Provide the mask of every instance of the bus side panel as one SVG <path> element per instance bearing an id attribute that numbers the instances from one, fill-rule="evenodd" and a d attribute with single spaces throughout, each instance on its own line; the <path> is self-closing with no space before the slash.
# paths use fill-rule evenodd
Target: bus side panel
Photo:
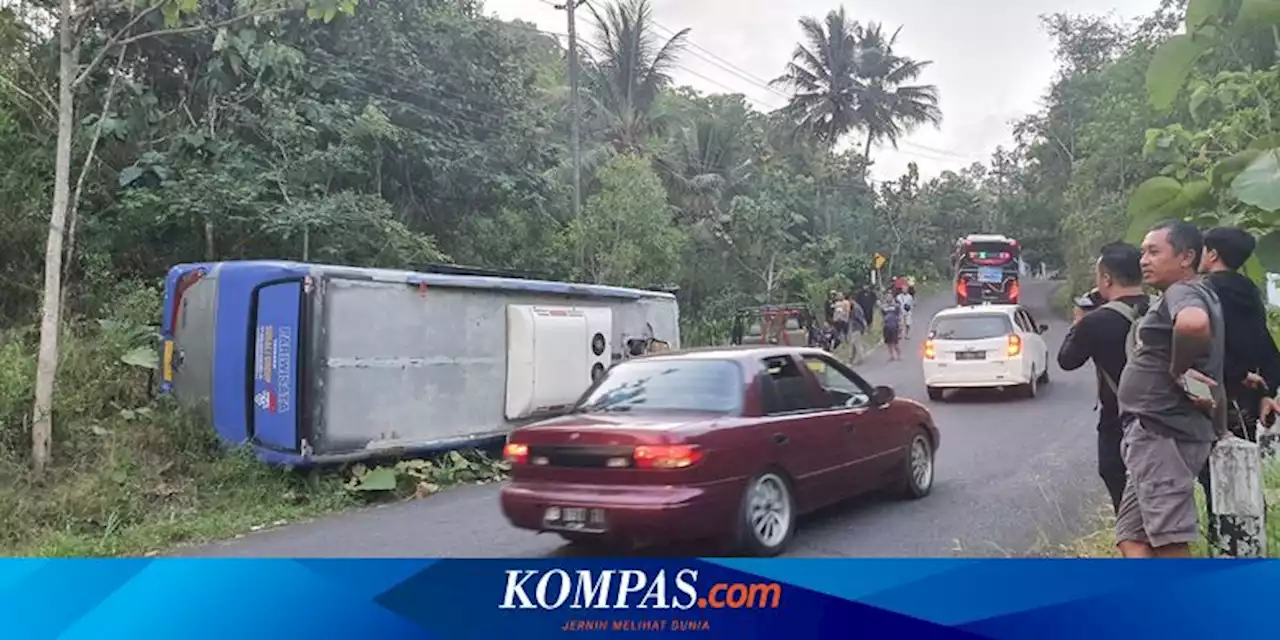
<path id="1" fill-rule="evenodd" d="M 254 406 L 253 402 L 251 378 L 255 369 L 253 361 L 256 335 L 252 315 L 255 290 L 269 283 L 300 279 L 307 275 L 307 268 L 303 265 L 290 263 L 231 263 L 220 263 L 217 268 L 218 289 L 213 384 L 211 403 L 215 430 L 224 441 L 234 444 L 245 443 L 251 436 L 249 420 Z"/>
<path id="2" fill-rule="evenodd" d="M 255 321 L 255 339 L 252 382 L 253 406 L 250 432 L 253 442 L 276 450 L 297 451 L 300 444 L 299 365 L 303 284 L 300 280 L 267 285 L 256 291 Z"/>

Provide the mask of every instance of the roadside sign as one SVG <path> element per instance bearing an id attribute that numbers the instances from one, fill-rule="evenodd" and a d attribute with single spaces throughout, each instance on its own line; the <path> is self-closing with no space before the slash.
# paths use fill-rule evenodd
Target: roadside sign
<path id="1" fill-rule="evenodd" d="M 879 253 L 875 253 L 873 257 L 873 267 L 878 270 L 882 268 L 887 261 L 886 257 Z"/>

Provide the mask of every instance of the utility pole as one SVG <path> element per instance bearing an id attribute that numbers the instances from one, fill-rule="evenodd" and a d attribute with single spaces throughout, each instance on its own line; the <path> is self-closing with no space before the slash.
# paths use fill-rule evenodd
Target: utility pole
<path id="1" fill-rule="evenodd" d="M 555 5 L 559 9 L 566 10 L 567 16 L 568 52 L 568 74 L 570 85 L 570 96 L 571 118 L 570 129 L 573 170 L 573 213 L 575 220 L 581 216 L 581 197 L 580 188 L 581 168 L 579 86 L 579 74 L 575 8 L 584 4 L 586 0 L 568 0 L 565 4 Z"/>

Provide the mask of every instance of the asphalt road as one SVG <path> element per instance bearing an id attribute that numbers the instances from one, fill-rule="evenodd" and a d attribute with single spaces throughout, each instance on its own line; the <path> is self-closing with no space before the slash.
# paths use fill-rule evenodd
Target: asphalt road
<path id="1" fill-rule="evenodd" d="M 903 345 L 905 360 L 889 363 L 883 348 L 872 353 L 856 369 L 873 384 L 891 384 L 900 395 L 924 401 L 931 409 L 944 438 L 938 454 L 934 490 L 925 500 L 906 502 L 874 497 L 829 509 L 803 520 L 787 555 L 801 557 L 975 557 L 1041 555 L 1090 528 L 1106 496 L 1096 474 L 1093 401 L 1096 383 L 1089 366 L 1068 374 L 1051 363 L 1051 384 L 1041 386 L 1037 399 L 1023 399 L 992 393 L 953 394 L 945 403 L 927 401 L 918 355 L 926 321 L 949 302 L 944 295 L 921 301 L 915 313 L 916 334 Z M 511 528 L 499 512 L 497 484 L 456 488 L 425 499 L 363 510 L 249 535 L 227 542 L 177 550 L 174 555 L 261 557 L 528 557 L 578 555 L 586 551 L 566 545 L 554 534 L 535 534 Z M 1023 299 L 1038 323 L 1048 323 L 1051 361 L 1068 326 L 1048 308 L 1056 282 L 1028 282 Z M 645 553 L 670 556 L 699 554 L 699 549 L 655 549 Z"/>

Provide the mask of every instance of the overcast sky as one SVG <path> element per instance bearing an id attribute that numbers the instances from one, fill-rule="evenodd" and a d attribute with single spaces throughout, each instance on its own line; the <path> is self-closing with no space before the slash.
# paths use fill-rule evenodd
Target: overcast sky
<path id="1" fill-rule="evenodd" d="M 1078 14 L 1110 14 L 1126 19 L 1152 13 L 1160 0 L 854 0 L 843 3 L 851 18 L 864 22 L 879 21 L 890 31 L 900 25 L 899 51 L 911 57 L 934 61 L 921 80 L 938 86 L 944 120 L 940 128 L 924 127 L 901 141 L 898 151 L 887 145 L 872 151 L 874 179 L 894 179 L 914 160 L 925 177 L 987 159 L 999 144 L 1011 145 L 1010 122 L 1036 110 L 1056 70 L 1050 38 L 1040 26 L 1039 15 L 1066 10 Z M 691 28 L 689 49 L 683 55 L 675 80 L 706 93 L 742 93 L 763 110 L 783 106 L 787 98 L 764 84 L 780 74 L 801 36 L 797 20 L 804 15 L 820 18 L 841 4 L 834 0 L 651 0 L 659 31 L 669 36 L 673 29 Z M 485 0 L 486 10 L 506 19 L 522 19 L 559 34 L 567 31 L 565 13 L 550 6 L 553 0 Z M 583 8 L 578 15 L 579 29 L 588 37 L 592 32 L 590 13 Z"/>

